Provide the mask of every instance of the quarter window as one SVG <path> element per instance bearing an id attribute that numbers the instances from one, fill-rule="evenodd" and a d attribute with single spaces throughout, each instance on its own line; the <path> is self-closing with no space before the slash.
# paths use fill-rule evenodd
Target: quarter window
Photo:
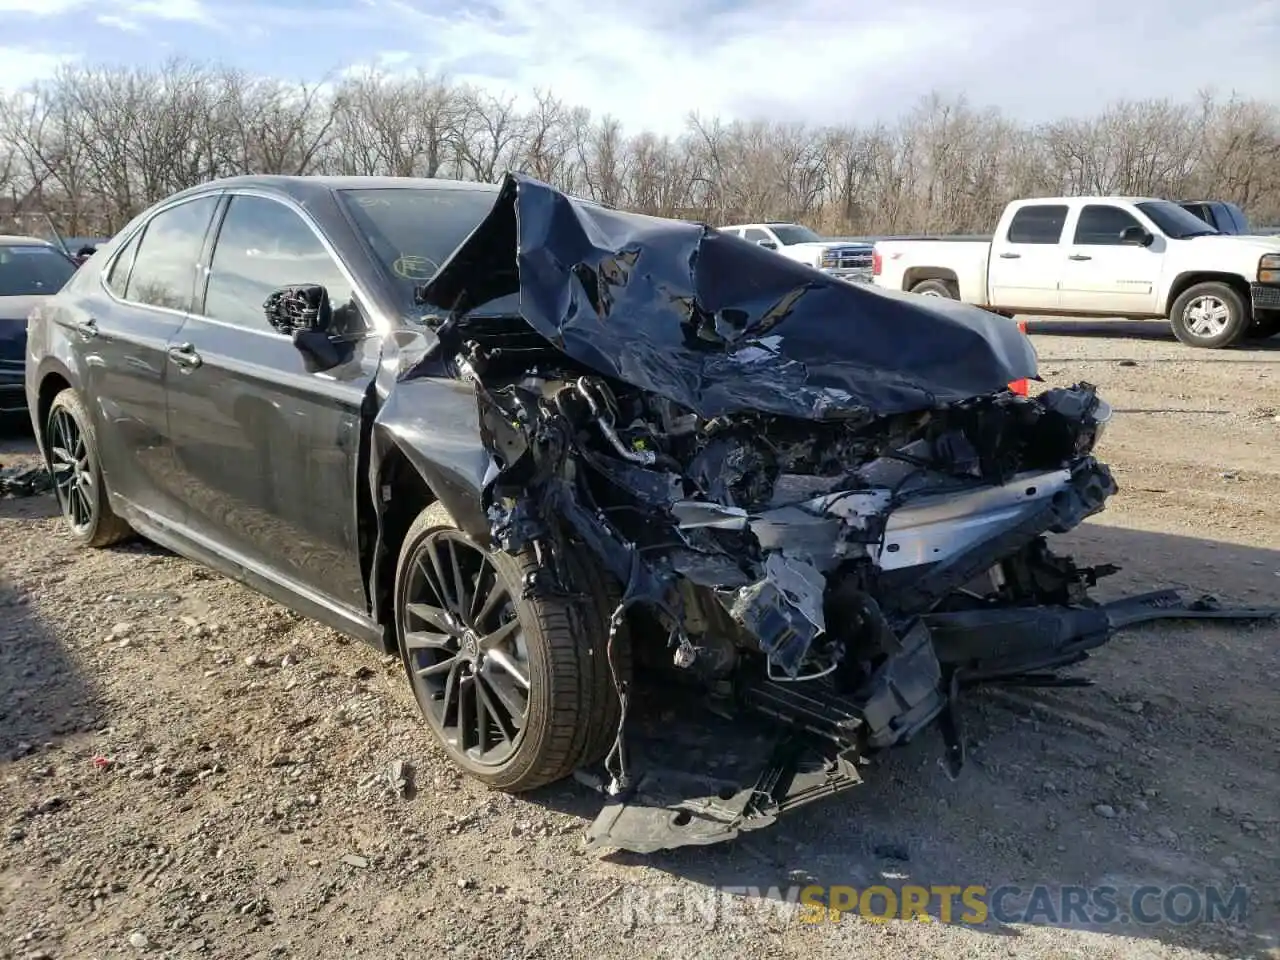
<path id="1" fill-rule="evenodd" d="M 109 289 L 119 297 L 124 298 L 127 292 L 127 284 L 143 231 L 139 230 L 128 242 L 113 262 L 106 279 Z"/>
<path id="2" fill-rule="evenodd" d="M 1067 216 L 1067 205 L 1038 204 L 1021 207 L 1015 214 L 1008 229 L 1007 239 L 1009 243 L 1032 244 L 1057 244 L 1060 240 Z"/>
<path id="3" fill-rule="evenodd" d="M 135 254 L 127 280 L 126 299 L 143 304 L 177 310 L 190 310 L 196 268 L 203 246 L 208 225 L 219 198 L 215 196 L 207 196 L 188 201 L 162 211 L 149 221 Z"/>
<path id="4" fill-rule="evenodd" d="M 1080 245 L 1121 245 L 1121 233 L 1127 228 L 1141 226 L 1135 218 L 1122 208 L 1106 205 L 1091 204 L 1083 207 L 1074 233 L 1074 243 Z"/>
<path id="5" fill-rule="evenodd" d="M 232 198 L 219 232 L 211 264 L 203 311 L 208 317 L 250 329 L 273 330 L 264 313 L 264 304 L 273 291 L 286 286 L 317 284 L 326 287 L 332 309 L 335 332 L 353 332 L 359 328 L 352 287 L 313 229 L 294 211 L 277 200 L 238 194 Z"/>

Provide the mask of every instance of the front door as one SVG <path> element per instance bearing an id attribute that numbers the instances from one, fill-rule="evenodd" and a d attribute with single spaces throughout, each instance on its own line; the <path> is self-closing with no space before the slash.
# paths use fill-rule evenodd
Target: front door
<path id="1" fill-rule="evenodd" d="M 1016 210 L 1003 236 L 993 238 L 989 257 L 988 278 L 990 305 L 994 307 L 1032 313 L 1038 310 L 1053 311 L 1060 306 L 1059 288 L 1063 251 L 1061 243 L 1068 212 L 1067 204 L 1033 204 L 1024 205 Z"/>
<path id="2" fill-rule="evenodd" d="M 1132 214 L 1120 207 L 1100 203 L 1086 205 L 1081 208 L 1063 264 L 1061 279 L 1062 306 L 1069 310 L 1119 316 L 1151 314 L 1157 311 L 1157 292 L 1162 260 L 1161 253 L 1152 248 L 1120 241 L 1122 232 L 1131 226 L 1146 230 Z"/>
<path id="3" fill-rule="evenodd" d="M 275 577 L 337 601 L 354 612 L 368 611 L 359 562 L 356 490 L 368 482 L 360 467 L 361 409 L 377 368 L 379 341 L 368 329 L 350 274 L 337 262 L 310 221 L 297 208 L 266 195 L 233 194 L 212 247 L 205 290 L 172 345 L 177 357 L 168 396 L 176 462 L 187 486 L 188 523 L 193 533 Z M 341 361 L 332 368 L 317 371 L 291 339 L 269 324 L 262 306 L 274 289 L 297 284 L 322 284 L 327 290 L 335 313 L 351 326 L 340 346 Z"/>

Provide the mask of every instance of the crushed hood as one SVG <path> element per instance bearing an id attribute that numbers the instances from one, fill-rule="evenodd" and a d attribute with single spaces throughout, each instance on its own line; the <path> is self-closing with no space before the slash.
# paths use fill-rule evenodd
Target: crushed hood
<path id="1" fill-rule="evenodd" d="M 752 411 L 815 420 L 879 416 L 939 406 L 1004 389 L 1010 381 L 1036 376 L 1036 356 L 1028 340 L 1006 319 L 963 304 L 852 285 L 739 238 L 723 235 L 704 225 L 617 211 L 579 200 L 531 178 L 508 173 L 492 210 L 419 293 L 423 303 L 459 316 L 518 292 L 520 314 L 535 330 L 571 358 L 604 375 L 664 397 L 706 418 Z"/>

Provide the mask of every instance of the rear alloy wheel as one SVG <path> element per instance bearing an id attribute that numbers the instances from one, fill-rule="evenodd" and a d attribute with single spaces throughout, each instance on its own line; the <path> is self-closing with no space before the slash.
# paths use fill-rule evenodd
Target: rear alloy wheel
<path id="1" fill-rule="evenodd" d="M 406 536 L 399 559 L 395 591 L 396 632 L 402 659 L 424 719 L 452 761 L 467 773 L 497 789 L 526 791 L 569 775 L 577 766 L 599 759 L 589 754 L 600 750 L 599 727 L 617 722 L 617 698 L 606 664 L 601 605 L 591 602 L 576 604 L 570 597 L 523 597 L 525 578 L 539 566 L 532 555 L 485 550 L 455 524 L 441 505 L 435 503 L 421 513 Z"/>
<path id="2" fill-rule="evenodd" d="M 954 299 L 958 299 L 958 292 L 950 281 L 935 279 L 920 281 L 912 287 L 910 292 L 918 295 Z"/>
<path id="3" fill-rule="evenodd" d="M 1228 284 L 1214 281 L 1196 284 L 1184 291 L 1174 302 L 1170 317 L 1171 326 L 1178 340 L 1189 346 L 1212 349 L 1230 346 L 1246 336 L 1251 319 L 1242 295 Z"/>
<path id="4" fill-rule="evenodd" d="M 44 442 L 53 477 L 55 493 L 64 518 L 74 538 L 87 547 L 105 547 L 129 538 L 133 532 L 126 522 L 116 515 L 110 505 L 101 470 L 96 439 L 89 416 L 74 389 L 67 388 L 55 396 L 46 419 L 44 434 Z"/>

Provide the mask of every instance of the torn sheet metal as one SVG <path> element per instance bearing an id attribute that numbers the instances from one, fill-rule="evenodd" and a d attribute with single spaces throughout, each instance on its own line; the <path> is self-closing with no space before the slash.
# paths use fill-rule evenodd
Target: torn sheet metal
<path id="1" fill-rule="evenodd" d="M 857 744 L 886 746 L 907 739 L 954 704 L 955 691 L 943 685 L 930 641 L 950 670 L 965 662 L 964 685 L 1013 680 L 1031 685 L 1050 677 L 1032 671 L 1081 659 L 1085 651 L 1104 644 L 1114 630 L 1156 619 L 1280 619 L 1280 607 L 1224 607 L 1212 598 L 1186 599 L 1173 590 L 1160 590 L 1089 609 L 1047 608 L 975 611 L 968 616 L 923 617 L 904 640 L 903 656 L 888 661 L 867 692 L 851 698 L 835 692 L 827 678 L 804 684 L 757 681 L 746 685 L 742 698 L 753 714 L 773 717 L 784 723 L 771 748 L 757 742 L 754 752 L 745 748 L 756 721 L 746 715 L 731 723 L 710 715 L 690 715 L 685 734 L 691 749 L 678 769 L 659 748 L 669 735 L 648 725 L 637 731 L 637 770 L 634 788 L 607 801 L 587 831 L 588 849 L 612 848 L 647 854 L 661 850 L 723 842 L 771 824 L 788 811 L 846 791 L 862 782 Z M 942 727 L 954 768 L 963 760 L 963 733 Z M 744 758 L 753 754 L 759 758 L 754 767 Z"/>
<path id="2" fill-rule="evenodd" d="M 826 583 L 822 574 L 809 563 L 774 552 L 767 556 L 762 579 L 738 591 L 730 609 L 732 617 L 758 640 L 769 661 L 791 677 L 798 675 L 805 656 L 826 629 L 823 605 Z"/>
<path id="3" fill-rule="evenodd" d="M 1036 377 L 1036 358 L 1029 341 L 1008 320 L 967 304 L 890 292 L 838 280 L 751 243 L 699 224 L 618 211 L 574 199 L 525 175 L 508 174 L 492 210 L 419 294 L 423 302 L 454 314 L 483 313 L 484 304 L 518 292 L 521 316 L 540 334 L 569 357 L 602 374 L 667 399 L 705 418 L 744 412 L 777 414 L 813 420 L 855 418 L 930 408 L 1002 390 L 1011 380 Z"/>

